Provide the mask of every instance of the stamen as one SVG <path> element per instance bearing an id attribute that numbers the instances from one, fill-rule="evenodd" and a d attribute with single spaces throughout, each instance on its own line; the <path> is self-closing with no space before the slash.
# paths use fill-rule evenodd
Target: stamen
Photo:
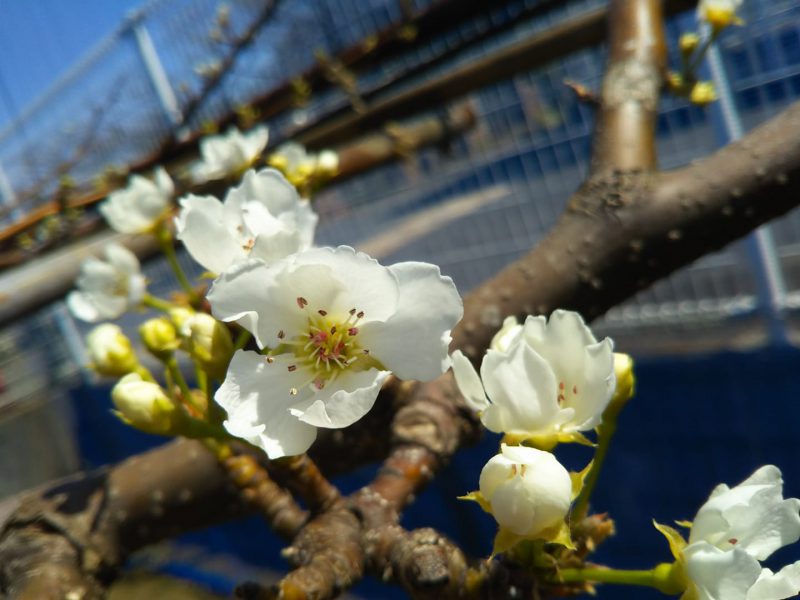
<path id="1" fill-rule="evenodd" d="M 284 339 L 285 335 L 285 332 L 282 330 L 280 330 L 277 335 L 278 338 L 280 339 Z"/>
<path id="2" fill-rule="evenodd" d="M 292 387 L 289 391 L 290 395 L 294 396 L 298 394 L 298 392 L 297 388 Z"/>
<path id="3" fill-rule="evenodd" d="M 358 334 L 359 330 L 357 327 L 352 327 L 348 329 L 348 334 L 351 336 L 355 336 Z"/>
<path id="4" fill-rule="evenodd" d="M 287 367 L 289 372 L 293 372 L 296 371 L 297 367 L 296 365 L 290 365 Z"/>
<path id="5" fill-rule="evenodd" d="M 516 476 L 517 474 L 517 466 L 516 464 L 512 464 L 511 467 L 511 472 L 513 476 Z"/>
<path id="6" fill-rule="evenodd" d="M 331 335 L 333 335 L 335 334 L 337 330 L 336 326 L 332 326 L 330 330 Z"/>
<path id="7" fill-rule="evenodd" d="M 349 313 L 351 316 L 355 315 L 355 314 L 357 310 L 356 308 L 351 308 L 353 309 L 350 309 Z"/>
<path id="8" fill-rule="evenodd" d="M 305 308 L 307 306 L 308 302 L 304 297 L 297 297 L 296 301 L 298 305 L 301 309 Z"/>
<path id="9" fill-rule="evenodd" d="M 274 357 L 270 356 L 266 356 L 265 359 L 268 364 L 270 364 L 274 363 Z"/>
<path id="10" fill-rule="evenodd" d="M 576 394 L 577 396 L 578 392 L 577 385 L 574 385 L 573 388 L 573 394 Z"/>
<path id="11" fill-rule="evenodd" d="M 326 310 L 321 309 L 316 312 L 322 316 L 326 316 L 328 314 Z"/>
<path id="12" fill-rule="evenodd" d="M 364 311 L 361 311 L 356 314 L 357 318 L 359 319 L 363 318 L 365 314 Z"/>

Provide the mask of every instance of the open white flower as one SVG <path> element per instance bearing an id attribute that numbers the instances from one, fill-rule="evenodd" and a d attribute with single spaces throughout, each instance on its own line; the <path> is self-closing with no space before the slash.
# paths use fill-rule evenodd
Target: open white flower
<path id="1" fill-rule="evenodd" d="M 713 28 L 719 30 L 734 24 L 741 24 L 742 22 L 737 14 L 737 10 L 741 7 L 743 0 L 701 0 L 697 8 L 697 15 L 699 20 L 706 22 Z"/>
<path id="2" fill-rule="evenodd" d="M 783 483 L 780 470 L 776 466 L 768 465 L 760 468 L 744 481 L 732 489 L 723 483 L 714 489 L 706 503 L 700 508 L 691 527 L 688 543 L 674 530 L 662 525 L 657 526 L 669 540 L 673 553 L 685 570 L 688 586 L 681 600 L 780 600 L 795 596 L 800 590 L 800 562 L 787 566 L 777 573 L 762 568 L 759 561 L 765 560 L 776 550 L 800 539 L 800 500 L 793 498 L 783 499 Z"/>
<path id="3" fill-rule="evenodd" d="M 82 263 L 80 273 L 76 281 L 77 290 L 70 293 L 67 298 L 68 307 L 77 318 L 90 322 L 116 318 L 132 307 L 136 306 L 145 294 L 146 286 L 145 278 L 141 272 L 139 262 L 134 254 L 119 244 L 108 244 L 105 249 L 106 262 L 91 256 Z"/>
<path id="4" fill-rule="evenodd" d="M 508 439 L 527 440 L 543 447 L 550 447 L 558 441 L 585 441 L 580 432 L 591 430 L 600 423 L 602 414 L 612 397 L 616 383 L 612 341 L 608 338 L 598 342 L 577 312 L 558 310 L 552 314 L 548 323 L 544 317 L 529 316 L 522 327 L 507 320 L 493 343 L 494 348 L 487 351 L 482 363 L 480 377 L 466 357 L 458 350 L 453 355 L 453 369 L 457 384 L 469 405 L 480 414 L 482 422 L 490 431 L 508 434 Z"/>
<path id="5" fill-rule="evenodd" d="M 118 232 L 132 234 L 149 232 L 169 208 L 170 201 L 174 192 L 174 184 L 165 170 L 160 167 L 155 170 L 153 181 L 142 176 L 136 175 L 132 176 L 126 188 L 112 192 L 104 202 L 100 204 L 99 209 L 111 228 Z"/>
<path id="6" fill-rule="evenodd" d="M 256 161 L 268 143 L 268 130 L 266 126 L 258 126 L 244 134 L 234 127 L 230 128 L 226 134 L 206 137 L 200 141 L 200 149 L 202 161 L 194 165 L 192 169 L 192 179 L 198 183 L 238 174 L 248 168 Z"/>
<path id="7" fill-rule="evenodd" d="M 301 199 L 292 185 L 276 169 L 263 169 L 257 172 L 248 169 L 239 186 L 228 191 L 223 203 L 214 197 L 189 195 L 180 199 L 181 210 L 175 221 L 177 238 L 181 240 L 194 259 L 211 272 L 220 273 L 235 261 L 251 257 L 270 262 L 309 248 L 312 244 L 317 218 L 308 201 Z"/>
<path id="8" fill-rule="evenodd" d="M 360 419 L 372 407 L 384 379 L 393 371 L 399 378 L 429 380 L 443 373 L 449 366 L 448 349 L 450 331 L 463 314 L 462 302 L 450 278 L 441 276 L 438 266 L 410 261 L 385 267 L 366 255 L 344 246 L 336 248 L 318 248 L 295 254 L 270 265 L 254 260 L 236 263 L 215 281 L 208 296 L 214 315 L 224 321 L 236 321 L 253 334 L 260 348 L 270 348 L 268 356 L 240 350 L 234 355 L 226 379 L 214 398 L 228 412 L 227 431 L 264 449 L 271 458 L 303 453 L 315 439 L 317 427 L 342 428 Z"/>

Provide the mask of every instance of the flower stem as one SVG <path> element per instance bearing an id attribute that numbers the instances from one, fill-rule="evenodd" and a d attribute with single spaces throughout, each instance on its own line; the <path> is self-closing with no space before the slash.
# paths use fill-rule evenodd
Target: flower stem
<path id="1" fill-rule="evenodd" d="M 177 258 L 173 244 L 173 238 L 168 228 L 161 222 L 153 232 L 160 249 L 166 258 L 168 263 L 172 269 L 180 285 L 189 297 L 190 303 L 196 306 L 199 301 L 199 296 L 184 272 Z"/>
<path id="2" fill-rule="evenodd" d="M 153 296 L 149 293 L 145 293 L 141 301 L 143 305 L 147 306 L 156 310 L 163 312 L 167 312 L 174 308 L 173 304 L 166 300 Z"/>
<path id="3" fill-rule="evenodd" d="M 184 401 L 196 412 L 200 415 L 205 415 L 203 407 L 198 404 L 195 399 L 178 365 L 177 361 L 173 355 L 164 361 L 167 369 L 170 375 L 179 388 Z"/>
<path id="4" fill-rule="evenodd" d="M 695 52 L 685 69 L 686 77 L 696 78 L 695 73 L 712 43 L 715 41 L 720 32 L 713 28 L 712 29 L 710 35 L 704 40 L 702 44 Z"/>
<path id="5" fill-rule="evenodd" d="M 147 368 L 140 364 L 136 368 L 134 372 L 138 374 L 144 381 L 155 382 L 155 378 L 153 376 Z"/>
<path id="6" fill-rule="evenodd" d="M 617 383 L 614 395 L 602 415 L 602 423 L 597 427 L 598 439 L 597 449 L 588 473 L 585 478 L 582 488 L 573 506 L 572 513 L 572 521 L 577 524 L 586 517 L 592 492 L 598 480 L 612 440 L 615 434 L 619 415 L 624 407 L 634 394 L 634 387 L 633 364 L 630 358 L 625 355 L 615 355 L 615 375 Z"/>
<path id="7" fill-rule="evenodd" d="M 595 568 L 571 569 L 562 569 L 558 571 L 558 580 L 564 583 L 593 582 L 652 587 L 657 587 L 655 575 L 655 569 L 647 570 L 619 570 L 602 567 L 593 567 Z"/>
<path id="8" fill-rule="evenodd" d="M 677 563 L 662 563 L 649 570 L 620 570 L 603 567 L 595 567 L 562 569 L 554 576 L 559 583 L 577 583 L 590 582 L 637 586 L 654 588 L 668 595 L 678 595 L 686 589 L 686 582 Z"/>

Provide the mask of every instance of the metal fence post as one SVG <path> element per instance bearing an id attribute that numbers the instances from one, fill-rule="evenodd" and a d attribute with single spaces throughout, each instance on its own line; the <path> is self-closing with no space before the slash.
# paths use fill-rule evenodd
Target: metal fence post
<path id="1" fill-rule="evenodd" d="M 15 221 L 20 219 L 24 216 L 24 212 L 18 205 L 18 199 L 9 179 L 1 163 L 0 166 L 0 203 L 1 203 L 11 208 L 10 216 Z"/>
<path id="2" fill-rule="evenodd" d="M 748 236 L 745 240 L 751 264 L 756 277 L 759 309 L 764 312 L 768 325 L 770 340 L 779 344 L 788 343 L 788 338 L 784 315 L 786 296 L 786 287 L 771 228 L 764 224 Z M 722 117 L 723 126 L 729 142 L 739 140 L 745 133 L 725 69 L 718 45 L 714 43 L 709 50 L 707 56 L 709 69 L 719 98 L 719 107 Z"/>
<path id="3" fill-rule="evenodd" d="M 142 13 L 134 13 L 129 18 L 130 28 L 136 42 L 137 48 L 149 79 L 155 91 L 164 112 L 171 124 L 176 127 L 182 124 L 183 116 L 178 102 L 154 45 L 151 37 L 145 25 Z"/>

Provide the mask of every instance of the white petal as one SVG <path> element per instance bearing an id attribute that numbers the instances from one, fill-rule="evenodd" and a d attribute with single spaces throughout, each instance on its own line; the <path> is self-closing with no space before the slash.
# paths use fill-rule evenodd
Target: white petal
<path id="1" fill-rule="evenodd" d="M 748 592 L 747 596 L 747 600 L 782 600 L 800 595 L 800 561 L 799 561 L 782 568 L 778 573 L 774 573 L 769 569 L 763 569 L 758 579 Z"/>
<path id="2" fill-rule="evenodd" d="M 110 243 L 105 248 L 105 254 L 110 265 L 116 270 L 130 274 L 135 274 L 140 272 L 140 264 L 138 259 L 135 254 L 123 246 L 115 243 Z"/>
<path id="3" fill-rule="evenodd" d="M 727 552 L 719 549 L 705 542 L 697 542 L 684 548 L 684 555 L 687 560 L 687 574 L 697 588 L 698 600 L 746 600 L 750 587 L 755 583 L 761 571 L 758 561 L 737 547 Z"/>
<path id="4" fill-rule="evenodd" d="M 365 345 L 375 357 L 402 379 L 430 380 L 442 374 L 450 366 L 449 353 L 450 332 L 463 315 L 463 304 L 451 278 L 442 276 L 438 267 L 427 263 L 406 262 L 390 266 L 389 270 L 396 276 L 399 287 L 399 296 L 395 313 L 384 323 L 369 324 L 363 328 Z"/>
<path id="5" fill-rule="evenodd" d="M 488 350 L 481 367 L 482 379 L 492 405 L 481 417 L 486 427 L 496 432 L 524 431 L 529 432 L 540 432 L 555 429 L 557 416 L 560 410 L 557 400 L 558 395 L 555 377 L 549 365 L 526 344 L 517 344 L 509 354 L 493 350 Z"/>
<path id="6" fill-rule="evenodd" d="M 510 459 L 501 454 L 498 454 L 489 459 L 482 469 L 479 478 L 479 488 L 482 494 L 485 498 L 490 499 L 500 485 L 502 484 L 512 476 L 512 467 L 517 462 Z"/>
<path id="7" fill-rule="evenodd" d="M 536 519 L 537 507 L 529 498 L 522 477 L 514 476 L 498 486 L 492 495 L 490 501 L 493 515 L 500 525 L 519 535 L 525 535 L 532 531 Z"/>
<path id="8" fill-rule="evenodd" d="M 566 400 L 562 406 L 575 409 L 573 420 L 577 431 L 588 431 L 597 426 L 601 421 L 602 414 L 610 401 L 616 386 L 616 378 L 614 369 L 613 344 L 608 337 L 600 342 L 586 346 L 583 350 L 583 373 L 579 381 L 573 381 L 573 386 L 578 386 L 578 394 L 571 394 L 571 390 L 566 390 Z"/>
<path id="9" fill-rule="evenodd" d="M 174 193 L 174 184 L 168 173 L 163 167 L 159 166 L 154 173 L 154 179 L 160 193 L 166 198 L 170 198 Z"/>
<path id="10" fill-rule="evenodd" d="M 96 307 L 87 297 L 85 294 L 79 291 L 74 291 L 69 293 L 66 299 L 67 305 L 69 309 L 76 318 L 88 322 L 96 322 L 103 319 Z"/>
<path id="11" fill-rule="evenodd" d="M 277 215 L 283 212 L 293 212 L 300 203 L 300 199 L 296 190 L 280 172 L 270 167 L 259 171 L 249 170 L 245 173 L 241 184 L 229 192 L 230 201 L 240 203 L 251 201 L 256 201 L 263 204 L 266 209 L 273 215 Z"/>
<path id="12" fill-rule="evenodd" d="M 333 305 L 323 307 L 330 312 L 338 312 L 344 315 L 353 307 L 365 313 L 362 324 L 386 320 L 397 311 L 400 291 L 396 276 L 391 269 L 381 265 L 374 259 L 347 246 L 340 246 L 336 248 L 325 247 L 312 249 L 296 255 L 294 265 L 324 265 L 330 268 L 332 277 L 341 282 L 346 292 L 333 301 Z"/>
<path id="13" fill-rule="evenodd" d="M 367 371 L 355 372 L 345 372 L 315 395 L 313 402 L 307 409 L 291 411 L 302 421 L 318 427 L 333 428 L 341 428 L 346 427 L 362 418 L 373 406 L 381 387 L 389 372 L 372 369 Z"/>
<path id="14" fill-rule="evenodd" d="M 198 196 L 190 195 L 180 199 L 181 211 L 176 220 L 177 237 L 183 242 L 191 256 L 201 265 L 208 270 L 215 273 L 221 273 L 235 260 L 246 256 L 244 250 L 238 243 L 224 222 L 222 202 L 211 196 Z"/>
<path id="15" fill-rule="evenodd" d="M 460 350 L 456 350 L 451 356 L 452 360 L 452 368 L 456 383 L 467 404 L 473 411 L 480 412 L 484 410 L 490 406 L 485 394 L 484 389 L 479 376 L 472 364 Z"/>
<path id="16" fill-rule="evenodd" d="M 722 549 L 736 547 L 744 550 L 757 559 L 763 560 L 779 548 L 794 542 L 800 538 L 800 500 L 792 498 L 784 500 L 782 496 L 783 483 L 780 470 L 770 464 L 759 469 L 743 482 L 731 489 L 722 484 L 714 490 L 709 499 L 700 509 L 695 517 L 689 538 L 690 542 L 704 540 Z"/>
<path id="17" fill-rule="evenodd" d="M 233 357 L 225 380 L 214 396 L 217 403 L 225 409 L 228 415 L 225 425 L 229 432 L 241 437 L 265 450 L 270 458 L 299 454 L 307 450 L 316 438 L 316 428 L 301 422 L 291 414 L 291 407 L 307 405 L 308 397 L 300 388 L 295 396 L 289 392 L 295 386 L 302 375 L 287 370 L 287 362 L 280 357 L 276 357 L 272 363 L 268 363 L 264 357 L 254 352 L 238 351 Z"/>
<path id="18" fill-rule="evenodd" d="M 285 339 L 298 334 L 307 326 L 307 311 L 327 310 L 345 291 L 344 286 L 332 276 L 330 268 L 324 265 L 305 265 L 294 268 L 294 262 L 299 255 L 294 255 L 269 266 L 258 260 L 243 261 L 235 264 L 214 281 L 208 296 L 214 316 L 226 322 L 235 321 L 254 334 L 260 347 L 276 347 Z M 309 306 L 305 310 L 298 306 L 297 298 L 304 298 Z"/>

